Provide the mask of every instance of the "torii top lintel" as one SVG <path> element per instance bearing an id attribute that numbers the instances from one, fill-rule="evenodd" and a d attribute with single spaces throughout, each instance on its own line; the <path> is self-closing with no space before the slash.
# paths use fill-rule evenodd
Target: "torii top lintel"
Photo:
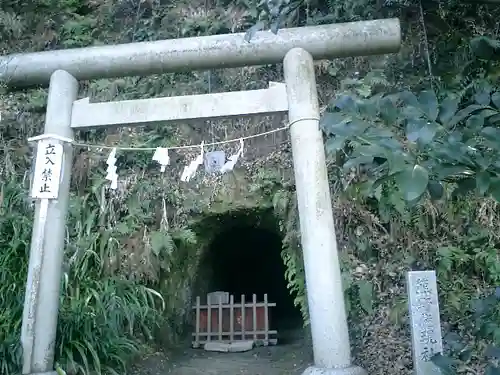
<path id="1" fill-rule="evenodd" d="M 398 52 L 401 44 L 401 27 L 398 19 L 383 19 L 377 20 L 316 26 L 282 29 L 276 35 L 268 31 L 257 32 L 248 43 L 244 38 L 244 33 L 219 35 L 113 45 L 9 55 L 0 57 L 0 80 L 12 87 L 23 87 L 35 85 L 47 85 L 53 72 L 57 70 L 65 70 L 80 80 L 133 76 L 141 76 L 176 71 L 185 71 L 270 64 L 280 63 L 288 51 L 296 47 L 304 48 L 316 59 L 334 58 L 383 54 Z"/>

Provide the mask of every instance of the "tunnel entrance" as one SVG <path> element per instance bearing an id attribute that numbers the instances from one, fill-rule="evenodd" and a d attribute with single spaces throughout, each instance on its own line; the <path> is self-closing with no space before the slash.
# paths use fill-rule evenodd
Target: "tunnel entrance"
<path id="1" fill-rule="evenodd" d="M 285 266 L 281 257 L 282 239 L 279 229 L 272 211 L 249 214 L 245 212 L 219 217 L 219 228 L 203 257 L 201 267 L 209 267 L 211 276 L 209 284 L 210 291 L 225 291 L 234 296 L 235 301 L 240 301 L 242 293 L 249 302 L 253 294 L 257 295 L 258 300 L 262 301 L 267 292 L 269 302 L 275 302 L 277 306 L 272 308 L 270 319 L 270 328 L 278 330 L 279 342 L 284 342 L 285 332 L 302 327 L 302 318 L 299 308 L 294 306 L 294 299 L 287 287 L 287 283 L 285 279 Z"/>

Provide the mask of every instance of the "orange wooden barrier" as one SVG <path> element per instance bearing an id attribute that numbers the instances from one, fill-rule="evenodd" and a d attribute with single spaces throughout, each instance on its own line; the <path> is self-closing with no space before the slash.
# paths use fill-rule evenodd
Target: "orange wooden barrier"
<path id="1" fill-rule="evenodd" d="M 256 341 L 262 345 L 275 345 L 277 342 L 277 331 L 269 330 L 270 312 L 270 307 L 275 307 L 277 304 L 268 302 L 267 294 L 264 294 L 264 302 L 257 302 L 257 296 L 254 294 L 251 302 L 246 304 L 244 295 L 241 296 L 241 302 L 237 303 L 234 302 L 234 296 L 231 295 L 229 303 L 225 304 L 220 300 L 218 304 L 213 304 L 201 305 L 200 301 L 200 297 L 196 297 L 196 305 L 192 307 L 195 311 L 195 331 L 193 334 L 193 347 L 199 347 L 203 344 L 209 341 L 228 342 L 252 340 Z"/>

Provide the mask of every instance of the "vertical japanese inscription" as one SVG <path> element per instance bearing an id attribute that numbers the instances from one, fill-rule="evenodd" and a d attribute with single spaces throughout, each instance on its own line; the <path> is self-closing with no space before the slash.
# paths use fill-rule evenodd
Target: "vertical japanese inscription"
<path id="1" fill-rule="evenodd" d="M 63 155 L 63 146 L 56 141 L 48 139 L 45 139 L 38 141 L 36 159 L 31 194 L 33 198 L 46 199 L 57 199 L 58 195 Z"/>
<path id="2" fill-rule="evenodd" d="M 409 311 L 411 322 L 411 327 L 414 365 L 415 375 L 425 375 L 440 374 L 440 369 L 431 363 L 430 360 L 434 354 L 442 353 L 442 340 L 437 290 L 436 275 L 435 271 L 410 271 L 407 276 L 407 288 L 409 304 Z"/>

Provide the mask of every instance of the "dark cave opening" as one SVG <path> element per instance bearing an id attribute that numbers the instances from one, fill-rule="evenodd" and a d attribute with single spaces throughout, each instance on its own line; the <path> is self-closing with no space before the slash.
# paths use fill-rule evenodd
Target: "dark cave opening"
<path id="1" fill-rule="evenodd" d="M 302 318 L 299 308 L 294 306 L 294 296 L 290 294 L 285 277 L 285 266 L 281 257 L 282 239 L 278 230 L 269 229 L 257 223 L 250 223 L 246 220 L 239 221 L 237 217 L 231 217 L 209 246 L 203 266 L 211 268 L 212 278 L 210 285 L 211 291 L 225 291 L 234 296 L 235 302 L 240 302 L 242 293 L 247 301 L 251 301 L 253 293 L 257 295 L 258 301 L 263 301 L 264 296 L 267 292 L 269 302 L 275 302 L 277 307 L 273 307 L 270 316 L 270 328 L 278 330 L 278 333 L 292 329 L 302 327 Z"/>

